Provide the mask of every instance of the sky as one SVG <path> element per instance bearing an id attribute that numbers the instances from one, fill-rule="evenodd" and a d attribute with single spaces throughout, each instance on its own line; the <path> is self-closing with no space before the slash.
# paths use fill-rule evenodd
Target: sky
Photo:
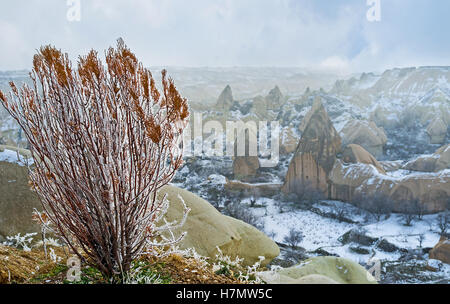
<path id="1" fill-rule="evenodd" d="M 223 67 L 246 66 L 296 67 L 345 73 L 379 71 L 395 67 L 434 65 L 450 65 L 450 1 L 446 0 L 189 0 L 15 0 L 0 2 L 0 70 L 30 69 L 32 61 L 32 56 L 41 45 L 51 44 L 68 53 L 74 59 L 93 48 L 101 52 L 110 46 L 115 45 L 117 38 L 122 37 L 128 45 L 147 66 Z M 373 13 L 379 1 L 379 21 L 369 21 L 367 15 L 368 9 Z M 80 5 L 79 21 L 69 17 L 77 17 L 77 1 Z"/>

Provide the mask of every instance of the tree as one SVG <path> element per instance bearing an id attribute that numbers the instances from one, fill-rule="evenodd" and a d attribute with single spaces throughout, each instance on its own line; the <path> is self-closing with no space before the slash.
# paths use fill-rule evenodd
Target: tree
<path id="1" fill-rule="evenodd" d="M 77 69 L 73 68 L 68 56 L 52 46 L 43 46 L 34 57 L 31 76 L 32 86 L 24 85 L 20 90 L 11 82 L 12 93 L 7 97 L 0 91 L 0 100 L 8 112 L 19 124 L 29 142 L 35 166 L 30 172 L 31 185 L 41 199 L 44 211 L 60 236 L 81 259 L 98 268 L 107 279 L 122 280 L 130 268 L 133 259 L 153 249 L 155 238 L 165 230 L 181 225 L 187 214 L 188 209 L 179 223 L 156 225 L 168 209 L 168 200 L 156 198 L 158 191 L 172 179 L 176 171 L 182 164 L 182 133 L 187 124 L 189 114 L 187 100 L 180 96 L 172 79 L 166 77 L 166 71 L 162 72 L 161 92 L 158 90 L 152 75 L 126 46 L 120 38 L 116 48 L 108 48 L 105 66 L 94 50 L 78 59 Z M 162 236 L 166 244 L 178 241 L 180 238 L 167 239 Z"/>
<path id="2" fill-rule="evenodd" d="M 284 237 L 283 241 L 286 243 L 293 249 L 302 241 L 304 237 L 301 231 L 299 230 L 293 229 L 291 230 L 290 230 L 289 234 Z"/>
<path id="3" fill-rule="evenodd" d="M 378 222 L 382 219 L 383 216 L 387 217 L 391 214 L 394 202 L 386 195 L 379 193 L 375 193 L 370 195 L 356 194 L 353 198 L 353 203 L 357 206 L 368 211 L 374 219 Z"/>
<path id="4" fill-rule="evenodd" d="M 444 212 L 446 213 L 440 214 L 437 218 L 437 225 L 441 236 L 447 236 L 450 220 L 450 215 L 449 211 Z"/>
<path id="5" fill-rule="evenodd" d="M 419 248 L 423 248 L 423 243 L 425 239 L 425 238 L 424 234 L 420 234 L 418 237 L 419 244 Z"/>
<path id="6" fill-rule="evenodd" d="M 264 223 L 260 218 L 256 216 L 246 207 L 242 204 L 238 202 L 233 202 L 226 204 L 226 205 L 223 211 L 224 214 L 243 221 L 246 223 L 251 225 L 260 230 L 264 230 Z"/>
<path id="7" fill-rule="evenodd" d="M 297 196 L 296 200 L 299 202 L 300 206 L 304 206 L 308 208 L 310 207 L 321 200 L 325 198 L 324 194 L 318 189 L 317 189 L 312 185 L 311 181 L 302 181 L 296 186 L 297 190 L 296 194 Z"/>
<path id="8" fill-rule="evenodd" d="M 402 213 L 401 217 L 403 220 L 405 226 L 411 226 L 412 222 L 417 218 L 417 213 L 416 215 L 417 210 L 415 209 L 415 205 L 414 201 L 404 200 L 399 202 L 402 207 Z"/>

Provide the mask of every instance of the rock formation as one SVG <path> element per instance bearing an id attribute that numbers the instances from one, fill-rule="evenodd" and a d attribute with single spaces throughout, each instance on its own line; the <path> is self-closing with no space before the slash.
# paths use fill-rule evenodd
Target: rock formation
<path id="1" fill-rule="evenodd" d="M 387 137 L 383 129 L 377 127 L 373 121 L 370 122 L 358 120 L 350 120 L 344 127 L 341 131 L 342 140 L 344 145 L 353 144 L 357 144 L 361 146 L 377 158 L 383 155 L 383 148 L 387 142 Z"/>
<path id="2" fill-rule="evenodd" d="M 216 107 L 219 110 L 224 111 L 228 111 L 233 105 L 234 101 L 231 88 L 228 84 L 221 93 L 217 100 Z"/>
<path id="3" fill-rule="evenodd" d="M 280 253 L 278 246 L 267 236 L 252 226 L 236 219 L 223 215 L 210 204 L 201 198 L 185 190 L 172 186 L 164 186 L 158 194 L 160 198 L 166 193 L 170 202 L 170 206 L 165 218 L 168 221 L 178 220 L 182 217 L 183 207 L 178 197 L 179 194 L 191 210 L 185 224 L 180 230 L 174 232 L 186 231 L 187 233 L 180 246 L 182 249 L 187 248 L 194 248 L 199 254 L 214 259 L 217 253 L 216 247 L 219 247 L 223 254 L 228 255 L 234 259 L 237 256 L 244 258 L 243 265 L 252 265 L 259 260 L 259 256 L 265 256 L 264 265 L 268 263 Z"/>
<path id="4" fill-rule="evenodd" d="M 238 144 L 238 139 L 236 139 L 235 144 L 234 154 L 233 161 L 233 171 L 235 179 L 241 180 L 245 180 L 254 176 L 257 175 L 260 164 L 258 156 L 250 152 L 251 151 L 250 147 L 257 147 L 257 133 L 253 129 L 249 128 L 241 131 L 237 136 L 245 139 L 245 151 L 243 156 L 239 155 L 237 146 Z M 257 152 L 257 149 L 254 151 Z"/>
<path id="5" fill-rule="evenodd" d="M 255 183 L 257 184 L 247 183 L 243 182 L 234 180 L 227 180 L 226 185 L 225 183 L 225 188 L 228 192 L 237 194 L 241 197 L 271 197 L 276 195 L 280 193 L 281 188 L 283 184 L 281 183 Z"/>
<path id="6" fill-rule="evenodd" d="M 0 241 L 7 236 L 12 236 L 20 233 L 22 234 L 39 231 L 39 227 L 33 222 L 31 217 L 34 208 L 40 209 L 41 205 L 37 196 L 29 187 L 28 170 L 24 165 L 17 162 L 17 152 L 23 160 L 31 155 L 27 150 L 6 146 L 0 146 Z"/>
<path id="7" fill-rule="evenodd" d="M 330 198 L 345 201 L 351 202 L 357 197 L 369 197 L 379 194 L 384 195 L 393 201 L 393 212 L 404 212 L 406 208 L 415 207 L 411 205 L 417 199 L 424 213 L 436 213 L 447 209 L 450 195 L 450 189 L 448 185 L 450 182 L 450 170 L 444 170 L 437 173 L 421 173 L 413 174 L 397 177 L 382 174 L 373 166 L 362 163 L 350 164 L 344 164 L 342 160 L 338 159 L 329 175 L 329 179 L 331 186 L 331 191 Z"/>
<path id="8" fill-rule="evenodd" d="M 283 103 L 283 95 L 280 90 L 278 86 L 275 86 L 269 93 L 265 98 L 266 99 L 267 109 L 270 110 L 279 110 Z"/>
<path id="9" fill-rule="evenodd" d="M 450 143 L 437 150 L 434 154 L 421 156 L 405 164 L 403 168 L 407 170 L 415 171 L 428 172 L 438 172 L 445 169 L 450 169 Z"/>
<path id="10" fill-rule="evenodd" d="M 294 155 L 290 163 L 283 189 L 285 193 L 300 193 L 304 189 L 303 185 L 308 184 L 315 189 L 322 191 L 325 195 L 329 194 L 328 174 L 332 169 L 336 158 L 336 154 L 340 151 L 341 145 L 341 140 L 339 135 L 333 126 L 323 105 L 319 96 L 314 101 L 312 108 L 306 117 L 308 121 Z"/>
<path id="11" fill-rule="evenodd" d="M 447 133 L 447 125 L 441 118 L 437 118 L 432 121 L 428 126 L 426 131 L 430 137 L 430 142 L 433 144 L 441 144 L 445 141 Z"/>
<path id="12" fill-rule="evenodd" d="M 361 163 L 371 165 L 377 169 L 379 173 L 384 174 L 386 173 L 384 169 L 381 164 L 377 161 L 375 157 L 373 156 L 361 146 L 354 144 L 350 144 L 343 149 L 342 156 L 342 160 L 346 163 Z"/>
<path id="13" fill-rule="evenodd" d="M 429 258 L 439 260 L 445 263 L 450 264 L 450 240 L 445 237 L 441 237 L 440 241 L 435 246 L 429 253 Z"/>
<path id="14" fill-rule="evenodd" d="M 395 161 L 379 161 L 379 162 L 384 170 L 386 171 L 384 172 L 390 172 L 395 171 L 401 168 L 402 167 L 404 162 L 402 160 L 399 160 Z"/>
<path id="15" fill-rule="evenodd" d="M 376 284 L 377 282 L 375 278 L 363 267 L 357 263 L 344 258 L 324 256 L 307 259 L 300 264 L 292 267 L 281 269 L 275 272 L 262 272 L 257 275 L 270 284 Z"/>
<path id="16" fill-rule="evenodd" d="M 281 129 L 280 138 L 280 153 L 283 154 L 290 154 L 294 152 L 295 151 L 298 144 L 298 138 L 295 133 L 293 129 L 294 128 L 288 127 Z"/>

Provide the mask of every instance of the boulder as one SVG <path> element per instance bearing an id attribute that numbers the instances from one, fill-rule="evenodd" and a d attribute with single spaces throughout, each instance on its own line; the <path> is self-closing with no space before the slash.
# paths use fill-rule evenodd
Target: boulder
<path id="1" fill-rule="evenodd" d="M 216 108 L 219 110 L 224 111 L 228 111 L 233 105 L 234 101 L 231 88 L 228 84 L 224 89 L 219 96 L 216 104 Z"/>
<path id="2" fill-rule="evenodd" d="M 290 163 L 283 188 L 283 192 L 300 194 L 304 189 L 303 185 L 307 184 L 313 188 L 322 191 L 326 196 L 329 192 L 328 180 L 327 176 L 332 169 L 337 155 L 341 148 L 341 140 L 339 135 L 335 129 L 321 101 L 320 97 L 316 97 L 311 110 L 306 116 L 307 123 L 293 157 Z"/>
<path id="3" fill-rule="evenodd" d="M 191 210 L 188 216 L 185 224 L 178 233 L 185 230 L 187 233 L 180 245 L 181 249 L 194 248 L 201 255 L 215 259 L 217 252 L 217 246 L 224 254 L 234 258 L 237 256 L 244 258 L 243 265 L 252 265 L 259 260 L 259 256 L 264 256 L 263 266 L 267 264 L 280 253 L 278 246 L 267 236 L 252 226 L 236 219 L 223 215 L 210 204 L 201 198 L 189 192 L 174 186 L 169 185 L 162 188 L 157 195 L 161 198 L 165 193 L 171 204 L 165 217 L 167 221 L 172 221 L 181 219 L 183 212 L 183 207 L 178 196 L 179 194 Z"/>
<path id="4" fill-rule="evenodd" d="M 371 165 L 377 169 L 379 173 L 385 174 L 386 173 L 384 169 L 380 163 L 367 151 L 362 147 L 358 145 L 354 144 L 350 144 L 344 148 L 342 154 L 342 158 L 345 163 L 361 163 Z"/>
<path id="5" fill-rule="evenodd" d="M 447 125 L 440 117 L 435 119 L 428 125 L 426 131 L 430 138 L 430 143 L 433 144 L 440 144 L 444 143 L 446 138 L 447 132 Z"/>
<path id="6" fill-rule="evenodd" d="M 341 135 L 342 139 L 344 145 L 353 144 L 357 144 L 361 146 L 377 158 L 383 155 L 383 148 L 387 142 L 387 137 L 383 129 L 377 127 L 373 121 L 370 122 L 358 120 L 351 120 L 345 125 L 341 131 Z"/>
<path id="7" fill-rule="evenodd" d="M 34 209 L 41 209 L 41 204 L 36 194 L 30 189 L 29 184 L 28 171 L 27 167 L 18 160 L 18 154 L 21 160 L 31 159 L 30 151 L 8 146 L 0 146 L 0 241 L 7 236 L 13 236 L 19 233 L 23 234 L 40 231 L 39 225 L 32 221 L 32 213 Z"/>
<path id="8" fill-rule="evenodd" d="M 450 241 L 449 239 L 445 237 L 441 237 L 440 241 L 436 244 L 434 248 L 429 252 L 429 258 L 439 260 L 445 263 L 450 264 Z"/>
<path id="9" fill-rule="evenodd" d="M 430 172 L 438 172 L 445 169 L 450 169 L 450 143 L 437 150 L 434 154 L 430 155 L 424 155 L 417 158 L 405 164 L 404 169 L 413 171 Z"/>
<path id="10" fill-rule="evenodd" d="M 300 264 L 289 268 L 281 269 L 277 272 L 281 275 L 298 281 L 296 283 L 327 284 L 334 284 L 338 283 L 343 284 L 376 284 L 377 282 L 375 278 L 363 267 L 357 263 L 350 260 L 338 257 L 315 257 L 304 261 Z"/>
<path id="11" fill-rule="evenodd" d="M 329 180 L 331 185 L 331 191 L 330 198 L 340 200 L 352 202 L 357 197 L 369 197 L 377 195 L 383 195 L 389 198 L 393 201 L 393 212 L 404 212 L 406 208 L 413 207 L 414 200 L 418 200 L 423 212 L 428 213 L 434 213 L 446 210 L 450 196 L 450 189 L 448 185 L 450 182 L 450 170 L 443 170 L 437 173 L 413 173 L 404 175 L 396 176 L 381 174 L 374 166 L 361 163 L 351 164 L 345 164 L 338 158 L 329 176 Z"/>

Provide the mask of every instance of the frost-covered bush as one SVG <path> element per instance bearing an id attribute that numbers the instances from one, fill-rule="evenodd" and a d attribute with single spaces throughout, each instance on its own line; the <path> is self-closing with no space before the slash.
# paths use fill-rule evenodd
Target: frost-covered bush
<path id="1" fill-rule="evenodd" d="M 178 225 L 172 222 L 162 226 L 155 225 L 163 218 L 169 203 L 165 198 L 158 200 L 157 193 L 160 188 L 170 182 L 178 168 L 182 165 L 182 133 L 188 122 L 189 111 L 186 99 L 180 96 L 171 78 L 167 79 L 166 71 L 162 71 L 162 83 L 159 91 L 152 75 L 126 46 L 120 38 L 116 47 L 108 50 L 103 62 L 93 50 L 80 58 L 74 68 L 68 56 L 52 46 L 43 46 L 34 57 L 31 76 L 32 86 L 24 85 L 20 90 L 11 82 L 12 93 L 8 97 L 0 91 L 0 101 L 12 117 L 17 121 L 28 141 L 35 163 L 30 175 L 31 185 L 41 199 L 44 211 L 58 234 L 79 257 L 99 269 L 106 278 L 123 279 L 135 258 L 153 248 L 153 241 L 161 232 Z M 178 242 L 179 238 L 169 242 Z"/>
<path id="2" fill-rule="evenodd" d="M 243 283 L 250 284 L 258 284 L 262 283 L 262 281 L 257 274 L 261 268 L 261 264 L 265 259 L 264 255 L 259 257 L 259 261 L 252 265 L 247 267 L 242 266 L 243 259 L 237 256 L 233 259 L 229 256 L 223 254 L 219 247 L 216 247 L 218 253 L 216 256 L 216 260 L 212 264 L 212 270 L 217 274 L 231 276 L 233 276 Z"/>
<path id="3" fill-rule="evenodd" d="M 31 251 L 32 245 L 33 240 L 37 233 L 28 233 L 22 236 L 21 233 L 16 234 L 18 235 L 12 236 L 8 236 L 6 237 L 6 241 L 2 245 L 8 246 L 24 250 L 25 251 Z"/>

